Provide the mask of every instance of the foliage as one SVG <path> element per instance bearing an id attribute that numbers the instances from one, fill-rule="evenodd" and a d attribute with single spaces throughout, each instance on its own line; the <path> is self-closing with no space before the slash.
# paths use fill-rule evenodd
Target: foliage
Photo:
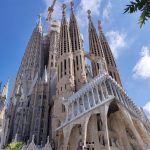
<path id="1" fill-rule="evenodd" d="M 12 142 L 14 143 L 10 143 L 8 146 L 8 149 L 11 150 L 21 150 L 23 146 L 23 143 L 21 142 Z"/>
<path id="2" fill-rule="evenodd" d="M 136 1 L 131 1 L 129 5 L 127 5 L 127 7 L 125 9 L 124 13 L 128 13 L 126 12 L 131 13 L 133 13 L 137 11 L 140 11 L 141 13 L 140 18 L 139 16 L 139 20 L 138 22 L 141 28 L 143 25 L 144 23 L 145 25 L 145 23 L 150 17 L 150 0 L 134 0 Z"/>

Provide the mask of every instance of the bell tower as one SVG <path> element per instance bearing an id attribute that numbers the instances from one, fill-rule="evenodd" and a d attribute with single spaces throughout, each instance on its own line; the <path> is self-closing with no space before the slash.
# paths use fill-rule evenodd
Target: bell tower
<path id="1" fill-rule="evenodd" d="M 112 79 L 113 77 L 117 82 L 119 84 L 122 86 L 122 85 L 119 73 L 117 67 L 114 56 L 113 55 L 109 45 L 105 36 L 102 30 L 101 22 L 99 19 L 98 23 L 99 35 L 100 42 L 102 46 L 103 51 L 106 62 L 108 72 L 111 77 L 112 75 Z"/>
<path id="2" fill-rule="evenodd" d="M 90 54 L 89 56 L 91 60 L 93 75 L 93 77 L 97 76 L 100 73 L 105 71 L 103 70 L 107 71 L 106 64 L 103 52 L 102 46 L 99 40 L 98 35 L 95 28 L 93 23 L 92 20 L 91 16 L 91 12 L 92 11 L 88 10 L 88 14 L 89 26 L 89 40 Z"/>
<path id="3" fill-rule="evenodd" d="M 82 40 L 78 25 L 77 26 L 77 22 L 74 12 L 74 3 L 72 0 L 71 5 L 71 13 L 69 27 L 71 42 L 72 45 L 73 59 L 75 82 L 75 90 L 77 90 L 81 88 L 83 84 L 87 83 L 86 82 L 86 78 L 85 65 L 84 50 L 83 45 L 83 40 Z"/>
<path id="4" fill-rule="evenodd" d="M 74 92 L 74 79 L 73 62 L 73 55 L 72 51 L 70 35 L 69 30 L 68 23 L 66 17 L 66 6 L 67 5 L 63 4 L 62 18 L 60 32 L 59 48 L 58 61 L 57 71 L 58 75 L 57 82 L 57 94 L 64 97 L 69 96 Z"/>

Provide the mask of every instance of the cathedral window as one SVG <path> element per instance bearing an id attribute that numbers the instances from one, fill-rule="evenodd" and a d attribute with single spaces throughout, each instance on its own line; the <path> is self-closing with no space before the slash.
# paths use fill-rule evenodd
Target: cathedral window
<path id="1" fill-rule="evenodd" d="M 82 58 L 80 54 L 80 58 L 81 70 L 82 68 Z"/>
<path id="2" fill-rule="evenodd" d="M 70 73 L 70 58 L 68 59 L 69 67 L 69 75 Z"/>
<path id="3" fill-rule="evenodd" d="M 65 107 L 62 103 L 62 112 L 65 112 Z"/>
<path id="4" fill-rule="evenodd" d="M 66 76 L 66 58 L 64 61 L 64 73 Z"/>
<path id="5" fill-rule="evenodd" d="M 51 62 L 51 67 L 53 67 L 53 62 Z"/>
<path id="6" fill-rule="evenodd" d="M 61 61 L 61 79 L 63 76 L 63 65 Z"/>
<path id="7" fill-rule="evenodd" d="M 76 58 L 77 70 L 79 70 L 79 65 L 78 60 L 78 56 L 76 56 Z"/>
<path id="8" fill-rule="evenodd" d="M 115 72 L 114 73 L 114 79 L 117 80 Z"/>
<path id="9" fill-rule="evenodd" d="M 58 82 L 59 80 L 59 64 L 57 70 L 58 68 Z"/>
<path id="10" fill-rule="evenodd" d="M 53 59 L 53 55 L 52 54 L 51 59 Z"/>
<path id="11" fill-rule="evenodd" d="M 74 70 L 74 76 L 76 73 L 75 64 L 75 60 L 73 60 Z"/>
<path id="12" fill-rule="evenodd" d="M 43 99 L 46 99 L 46 95 L 43 95 Z"/>

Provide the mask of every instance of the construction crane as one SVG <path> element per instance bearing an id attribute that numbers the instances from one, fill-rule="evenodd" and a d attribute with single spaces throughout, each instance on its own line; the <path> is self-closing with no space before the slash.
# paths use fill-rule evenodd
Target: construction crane
<path id="1" fill-rule="evenodd" d="M 54 5 L 55 7 L 56 0 L 53 0 L 53 1 L 52 5 L 48 8 L 48 15 L 46 19 L 46 21 L 51 21 L 52 17 L 52 14 L 54 10 Z"/>

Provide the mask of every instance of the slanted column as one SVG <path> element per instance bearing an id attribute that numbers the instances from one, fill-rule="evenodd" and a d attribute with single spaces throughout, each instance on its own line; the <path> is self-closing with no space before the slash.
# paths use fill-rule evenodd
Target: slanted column
<path id="1" fill-rule="evenodd" d="M 72 110 L 71 118 L 74 118 L 75 117 L 74 110 L 74 103 L 72 103 L 71 106 L 70 111 L 71 109 L 70 114 L 71 112 Z"/>
<path id="2" fill-rule="evenodd" d="M 106 90 L 106 96 L 110 95 L 108 93 L 107 87 L 105 81 L 103 82 Z"/>
<path id="3" fill-rule="evenodd" d="M 104 95 L 102 86 L 100 84 L 100 88 L 102 96 L 102 101 L 105 100 L 105 96 Z"/>
<path id="4" fill-rule="evenodd" d="M 112 88 L 113 88 L 117 99 L 119 100 L 118 94 L 115 86 L 112 86 Z"/>
<path id="5" fill-rule="evenodd" d="M 89 97 L 89 92 L 88 90 L 86 94 L 87 96 L 88 104 L 88 108 L 91 108 Z"/>
<path id="6" fill-rule="evenodd" d="M 92 95 L 94 106 L 96 105 L 94 94 L 93 87 L 92 89 L 91 92 L 92 90 Z"/>
<path id="7" fill-rule="evenodd" d="M 122 94 L 124 93 L 120 93 L 123 100 L 123 104 L 128 108 L 128 104 L 126 100 L 127 97 L 125 97 L 127 96 Z"/>
<path id="8" fill-rule="evenodd" d="M 99 103 L 101 103 L 101 102 L 98 90 L 98 86 L 96 86 L 96 90 L 98 98 Z"/>
<path id="9" fill-rule="evenodd" d="M 109 82 L 108 81 L 111 92 L 111 94 L 114 95 L 111 83 Z"/>
<path id="10" fill-rule="evenodd" d="M 69 117 L 68 116 L 68 105 L 66 106 L 65 104 L 66 112 L 66 117 L 65 122 L 68 121 Z"/>
<path id="11" fill-rule="evenodd" d="M 122 103 L 124 103 L 124 99 L 123 98 L 120 90 L 119 89 L 118 94 L 119 98 Z"/>
<path id="12" fill-rule="evenodd" d="M 83 108 L 83 113 L 86 109 L 85 108 L 84 99 L 84 95 L 82 95 L 81 100 L 82 98 Z"/>
<path id="13" fill-rule="evenodd" d="M 76 102 L 77 100 L 77 115 L 80 114 L 80 107 L 79 98 L 77 98 Z"/>

